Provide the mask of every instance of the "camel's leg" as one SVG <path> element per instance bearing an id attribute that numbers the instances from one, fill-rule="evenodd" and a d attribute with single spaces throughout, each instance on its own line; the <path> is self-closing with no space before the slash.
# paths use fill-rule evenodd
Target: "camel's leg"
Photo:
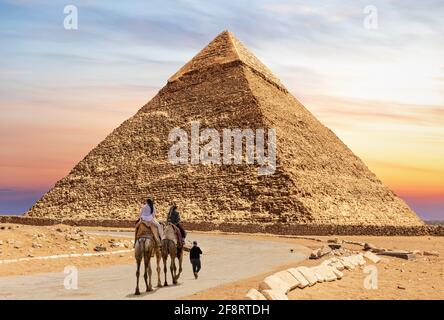
<path id="1" fill-rule="evenodd" d="M 168 286 L 167 277 L 167 261 L 168 255 L 163 253 L 162 252 L 162 257 L 163 263 L 164 269 L 163 267 L 165 277 L 164 286 Z"/>
<path id="2" fill-rule="evenodd" d="M 170 270 L 172 278 L 172 282 L 175 283 L 174 280 L 175 282 L 175 264 L 173 252 L 171 251 L 171 247 L 169 244 L 168 248 L 168 252 L 170 259 Z"/>
<path id="3" fill-rule="evenodd" d="M 170 257 L 171 261 L 170 265 L 170 269 L 172 277 L 173 284 L 176 284 L 175 273 L 175 264 L 174 259 L 171 255 Z"/>
<path id="4" fill-rule="evenodd" d="M 176 267 L 175 262 L 177 249 L 173 242 L 172 245 L 170 247 L 171 268 L 171 272 L 173 281 L 173 284 L 177 284 L 176 269 Z"/>
<path id="5" fill-rule="evenodd" d="M 162 257 L 163 261 L 164 269 L 163 267 L 165 277 L 164 284 L 162 285 L 167 286 L 168 286 L 167 277 L 167 257 Z"/>
<path id="6" fill-rule="evenodd" d="M 137 241 L 135 244 L 136 247 L 135 252 L 135 256 L 137 265 L 136 278 L 136 284 L 135 295 L 140 295 L 139 286 L 140 267 L 142 258 L 142 254 L 140 252 L 140 245 Z"/>
<path id="7" fill-rule="evenodd" d="M 148 269 L 149 284 L 147 286 L 147 291 L 151 291 L 153 290 L 152 285 L 152 275 L 151 262 L 151 258 L 152 250 L 149 250 L 149 252 L 147 262 L 146 268 Z"/>
<path id="8" fill-rule="evenodd" d="M 176 283 L 179 278 L 182 271 L 182 267 L 183 255 L 183 250 L 182 248 L 180 255 L 178 257 L 179 266 L 179 270 L 176 277 Z"/>
<path id="9" fill-rule="evenodd" d="M 156 249 L 156 262 L 157 264 L 156 269 L 158 278 L 157 287 L 162 287 L 161 278 L 160 273 L 161 275 L 161 270 L 160 266 L 161 260 L 161 255 L 160 248 L 158 249 Z"/>
<path id="10" fill-rule="evenodd" d="M 144 276 L 145 284 L 147 289 L 145 290 L 149 291 L 148 288 L 149 288 L 148 281 L 148 273 L 147 275 L 148 269 L 147 271 L 149 262 L 148 252 L 146 250 L 144 253 Z"/>
<path id="11" fill-rule="evenodd" d="M 139 282 L 140 270 L 141 260 L 137 260 L 137 266 L 136 277 L 137 281 L 136 279 L 136 284 L 135 295 L 140 295 L 139 286 Z"/>
<path id="12" fill-rule="evenodd" d="M 164 275 L 165 277 L 164 286 L 168 286 L 167 277 L 167 265 L 169 253 L 169 240 L 164 240 L 163 244 L 162 245 L 162 257 L 164 269 Z"/>

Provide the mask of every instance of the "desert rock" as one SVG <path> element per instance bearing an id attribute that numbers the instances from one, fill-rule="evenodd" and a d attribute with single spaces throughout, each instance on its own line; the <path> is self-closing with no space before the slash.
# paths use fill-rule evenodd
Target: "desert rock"
<path id="1" fill-rule="evenodd" d="M 286 282 L 276 275 L 271 275 L 267 277 L 259 284 L 259 289 L 262 293 L 263 290 L 270 290 L 281 291 L 285 293 L 287 293 L 290 289 L 290 285 L 286 283 Z"/>
<path id="2" fill-rule="evenodd" d="M 423 254 L 425 256 L 439 256 L 439 253 L 435 251 L 424 251 Z"/>
<path id="3" fill-rule="evenodd" d="M 285 283 L 289 286 L 290 290 L 297 288 L 299 286 L 299 282 L 291 273 L 286 270 L 278 272 L 275 275 L 282 279 Z"/>
<path id="4" fill-rule="evenodd" d="M 291 268 L 287 270 L 287 271 L 292 274 L 294 278 L 298 281 L 299 284 L 298 285 L 299 288 L 303 288 L 309 285 L 310 284 L 306 278 L 295 268 Z"/>
<path id="5" fill-rule="evenodd" d="M 311 286 L 317 283 L 318 280 L 316 276 L 310 268 L 303 266 L 301 266 L 296 268 L 297 271 L 300 272 L 309 283 L 310 287 Z"/>
<path id="6" fill-rule="evenodd" d="M 373 253 L 369 251 L 368 251 L 364 254 L 365 255 L 363 256 L 369 260 L 374 263 L 377 263 L 382 259 L 378 257 L 378 256 Z"/>
<path id="7" fill-rule="evenodd" d="M 257 290 L 253 288 L 247 292 L 247 293 L 245 297 L 248 300 L 267 300 L 267 299 L 262 293 Z"/>
<path id="8" fill-rule="evenodd" d="M 94 247 L 94 251 L 99 252 L 105 251 L 107 250 L 106 247 L 99 245 Z"/>
<path id="9" fill-rule="evenodd" d="M 274 290 L 270 289 L 268 290 L 261 290 L 261 293 L 265 296 L 267 300 L 288 300 L 288 298 L 286 295 L 286 294 L 279 290 Z"/>

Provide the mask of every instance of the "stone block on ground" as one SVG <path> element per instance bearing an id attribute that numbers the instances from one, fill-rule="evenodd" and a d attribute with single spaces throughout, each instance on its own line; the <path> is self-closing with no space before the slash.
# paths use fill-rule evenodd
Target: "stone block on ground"
<path id="1" fill-rule="evenodd" d="M 333 250 L 339 250 L 342 246 L 341 244 L 337 243 L 331 243 L 327 245 Z"/>
<path id="2" fill-rule="evenodd" d="M 372 250 L 377 249 L 377 246 L 373 245 L 375 244 L 369 243 L 365 243 L 364 246 L 364 250 Z"/>
<path id="3" fill-rule="evenodd" d="M 407 260 L 414 260 L 416 257 L 416 255 L 410 252 L 401 250 L 399 251 L 386 251 L 378 253 L 379 255 L 383 255 L 395 257 Z"/>
<path id="4" fill-rule="evenodd" d="M 326 281 L 334 281 L 338 279 L 336 272 L 334 272 L 334 268 L 330 266 L 321 266 L 325 271 Z"/>
<path id="5" fill-rule="evenodd" d="M 287 295 L 283 292 L 279 290 L 276 290 L 270 289 L 268 290 L 261 290 L 261 292 L 265 297 L 268 300 L 288 300 L 288 299 Z"/>
<path id="6" fill-rule="evenodd" d="M 356 255 L 355 258 L 359 265 L 362 266 L 366 264 L 366 260 L 364 258 L 362 253 L 360 253 Z"/>
<path id="7" fill-rule="evenodd" d="M 247 292 L 247 293 L 245 297 L 246 300 L 267 300 L 267 299 L 262 293 L 257 290 L 253 288 Z"/>
<path id="8" fill-rule="evenodd" d="M 275 275 L 282 279 L 289 287 L 291 291 L 299 286 L 299 282 L 291 273 L 286 270 L 278 272 Z"/>
<path id="9" fill-rule="evenodd" d="M 265 278 L 259 285 L 259 289 L 262 293 L 263 290 L 276 290 L 281 291 L 285 294 L 290 290 L 290 286 L 279 277 L 277 275 L 273 274 Z"/>
<path id="10" fill-rule="evenodd" d="M 373 263 L 377 263 L 380 262 L 381 258 L 380 258 L 375 254 L 369 251 L 367 251 L 366 253 L 365 251 L 364 257 Z"/>
<path id="11" fill-rule="evenodd" d="M 329 239 L 328 238 L 327 243 L 333 243 L 340 244 L 344 241 L 342 240 L 339 239 L 339 238 L 335 238 L 333 239 Z"/>
<path id="12" fill-rule="evenodd" d="M 349 261 L 348 257 L 342 257 L 341 256 L 340 261 L 344 267 L 344 268 L 348 270 L 353 269 L 355 268 L 355 264 L 353 264 Z"/>
<path id="13" fill-rule="evenodd" d="M 351 263 L 355 266 L 359 266 L 359 263 L 355 255 L 351 255 L 346 258 L 349 260 L 350 264 Z"/>
<path id="14" fill-rule="evenodd" d="M 313 250 L 310 254 L 309 259 L 319 259 L 321 253 L 321 249 L 320 248 Z"/>
<path id="15" fill-rule="evenodd" d="M 422 254 L 425 256 L 439 256 L 439 252 L 435 251 L 424 251 Z"/>
<path id="16" fill-rule="evenodd" d="M 337 279 L 342 279 L 344 275 L 341 271 L 336 268 L 337 267 L 332 266 L 331 269 L 332 271 L 335 275 Z"/>
<path id="17" fill-rule="evenodd" d="M 323 271 L 321 270 L 320 266 L 315 266 L 310 268 L 317 279 L 317 282 L 321 283 L 326 281 L 326 278 Z"/>
<path id="18" fill-rule="evenodd" d="M 309 283 L 310 286 L 315 285 L 313 284 L 317 283 L 317 278 L 311 269 L 305 266 L 301 266 L 297 268 L 296 268 L 304 277 Z"/>
<path id="19" fill-rule="evenodd" d="M 365 243 L 361 242 L 353 241 L 349 240 L 345 240 L 342 242 L 349 244 L 357 245 L 363 247 L 365 246 Z"/>
<path id="20" fill-rule="evenodd" d="M 309 283 L 307 279 L 295 268 L 289 268 L 287 271 L 293 275 L 294 277 L 299 283 L 298 287 L 302 289 L 309 285 Z"/>
<path id="21" fill-rule="evenodd" d="M 107 250 L 106 247 L 105 247 L 101 245 L 98 245 L 94 247 L 94 251 L 98 252 L 102 252 Z"/>
<path id="22" fill-rule="evenodd" d="M 321 257 L 330 253 L 331 253 L 332 249 L 333 248 L 331 248 L 327 245 L 323 246 L 320 250 L 320 257 Z"/>
<path id="23" fill-rule="evenodd" d="M 331 253 L 332 249 L 327 245 L 323 246 L 323 247 L 313 250 L 311 253 L 309 258 L 312 259 L 318 259 L 330 253 Z"/>
<path id="24" fill-rule="evenodd" d="M 342 262 L 338 260 L 339 261 L 335 261 L 330 264 L 330 266 L 331 266 L 335 268 L 340 271 L 344 270 L 345 268 Z"/>
<path id="25" fill-rule="evenodd" d="M 323 261 L 322 260 L 321 265 L 330 265 L 334 262 L 333 261 L 332 259 L 328 259 Z"/>
<path id="26" fill-rule="evenodd" d="M 349 261 L 349 262 L 355 266 L 360 266 L 365 265 L 365 259 L 361 256 L 363 255 L 358 254 L 354 254 L 344 258 Z"/>
<path id="27" fill-rule="evenodd" d="M 332 281 L 337 280 L 337 276 L 336 275 L 333 271 L 331 267 L 323 265 L 319 265 L 311 268 L 314 272 L 319 282 L 328 281 Z"/>

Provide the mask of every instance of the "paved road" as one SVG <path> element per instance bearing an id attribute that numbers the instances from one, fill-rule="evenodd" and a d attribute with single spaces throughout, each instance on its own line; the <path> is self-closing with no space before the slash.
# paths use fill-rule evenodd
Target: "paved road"
<path id="1" fill-rule="evenodd" d="M 87 269 L 79 270 L 77 291 L 64 289 L 63 282 L 66 275 L 62 273 L 49 273 L 26 276 L 4 277 L 0 278 L 0 299 L 177 299 L 216 286 L 256 275 L 268 271 L 274 267 L 291 262 L 299 262 L 306 258 L 310 251 L 305 247 L 293 244 L 279 243 L 272 240 L 260 240 L 232 235 L 214 235 L 194 234 L 189 232 L 188 240 L 197 240 L 204 253 L 202 257 L 202 269 L 199 275 L 199 279 L 195 280 L 187 257 L 184 258 L 184 270 L 176 286 L 163 287 L 148 293 L 144 293 L 140 296 L 133 296 L 135 284 L 135 264 L 110 266 L 96 269 Z M 141 292 L 146 289 L 141 275 Z M 293 253 L 289 252 L 291 248 L 295 249 Z M 153 274 L 155 280 L 156 274 L 154 270 Z M 156 281 L 152 281 L 155 286 Z M 169 283 L 171 279 L 169 274 Z"/>

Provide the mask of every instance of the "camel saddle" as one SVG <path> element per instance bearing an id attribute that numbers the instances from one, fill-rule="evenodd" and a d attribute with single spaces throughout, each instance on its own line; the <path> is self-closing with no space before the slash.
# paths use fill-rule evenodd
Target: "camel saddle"
<path id="1" fill-rule="evenodd" d="M 143 238 L 149 238 L 155 240 L 155 238 L 159 239 L 160 241 L 160 237 L 158 229 L 154 223 L 150 221 L 148 221 L 140 220 L 136 225 L 136 239 Z"/>
<path id="2" fill-rule="evenodd" d="M 169 223 L 173 228 L 175 232 L 177 239 L 177 246 L 180 250 L 183 246 L 183 242 L 182 235 L 179 228 L 174 224 L 173 223 Z"/>

